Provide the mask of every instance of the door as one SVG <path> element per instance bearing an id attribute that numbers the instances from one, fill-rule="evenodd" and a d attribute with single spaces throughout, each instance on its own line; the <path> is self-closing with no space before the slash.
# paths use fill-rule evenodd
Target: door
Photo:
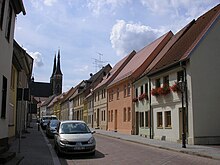
<path id="1" fill-rule="evenodd" d="M 99 122 L 100 118 L 100 114 L 99 116 L 100 113 L 100 110 L 98 108 L 97 110 L 97 127 L 99 127 L 100 120 Z"/>
<path id="2" fill-rule="evenodd" d="M 137 136 L 139 133 L 139 112 L 136 112 L 136 132 L 135 132 Z"/>
<path id="3" fill-rule="evenodd" d="M 181 109 L 183 108 L 179 108 L 179 139 L 182 140 L 182 137 L 183 129 L 186 135 L 186 132 L 187 128 L 186 130 L 187 126 L 186 115 L 185 108 Z"/>
<path id="4" fill-rule="evenodd" d="M 115 110 L 114 117 L 114 130 L 117 131 L 117 110 Z"/>

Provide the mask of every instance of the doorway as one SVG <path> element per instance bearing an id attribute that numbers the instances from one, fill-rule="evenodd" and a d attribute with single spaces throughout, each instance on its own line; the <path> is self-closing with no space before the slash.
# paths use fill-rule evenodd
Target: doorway
<path id="1" fill-rule="evenodd" d="M 115 110 L 114 117 L 114 130 L 117 131 L 117 110 Z"/>

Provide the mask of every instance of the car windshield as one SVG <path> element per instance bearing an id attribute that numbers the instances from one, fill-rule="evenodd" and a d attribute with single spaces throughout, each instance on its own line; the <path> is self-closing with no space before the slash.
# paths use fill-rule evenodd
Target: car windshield
<path id="1" fill-rule="evenodd" d="M 89 133 L 91 132 L 87 125 L 84 123 L 63 123 L 61 126 L 61 134 L 78 134 L 85 133 Z"/>
<path id="2" fill-rule="evenodd" d="M 50 123 L 51 128 L 52 127 L 56 127 L 58 123 L 58 120 L 51 120 Z"/>

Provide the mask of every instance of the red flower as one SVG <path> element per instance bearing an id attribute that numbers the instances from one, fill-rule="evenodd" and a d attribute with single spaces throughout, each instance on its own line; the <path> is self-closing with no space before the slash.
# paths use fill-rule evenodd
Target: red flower
<path id="1" fill-rule="evenodd" d="M 139 96 L 139 100 L 143 100 L 145 97 L 148 101 L 148 95 L 145 93 L 144 93 Z"/>
<path id="2" fill-rule="evenodd" d="M 151 95 L 155 96 L 159 96 L 158 89 L 159 88 L 153 88 L 151 91 Z"/>
<path id="3" fill-rule="evenodd" d="M 132 100 L 133 102 L 137 102 L 138 100 L 138 98 L 133 98 Z"/>
<path id="4" fill-rule="evenodd" d="M 174 92 L 179 92 L 180 90 L 177 84 L 176 82 L 174 85 L 169 88 Z"/>

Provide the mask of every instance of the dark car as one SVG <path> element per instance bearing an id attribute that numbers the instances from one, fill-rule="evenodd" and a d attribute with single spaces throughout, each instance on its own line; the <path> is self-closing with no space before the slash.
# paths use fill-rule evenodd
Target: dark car
<path id="1" fill-rule="evenodd" d="M 60 120 L 50 120 L 47 125 L 46 129 L 46 133 L 47 137 L 53 138 L 55 133 L 56 133 L 57 128 L 59 121 Z"/>
<path id="2" fill-rule="evenodd" d="M 88 154 L 93 155 L 95 154 L 96 146 L 96 142 L 94 136 L 93 138 L 93 133 L 95 133 L 96 132 L 91 132 L 90 130 L 84 121 L 70 120 L 68 121 L 61 121 L 58 126 L 56 134 L 54 136 L 54 144 L 55 150 L 58 155 L 63 154 Z"/>

